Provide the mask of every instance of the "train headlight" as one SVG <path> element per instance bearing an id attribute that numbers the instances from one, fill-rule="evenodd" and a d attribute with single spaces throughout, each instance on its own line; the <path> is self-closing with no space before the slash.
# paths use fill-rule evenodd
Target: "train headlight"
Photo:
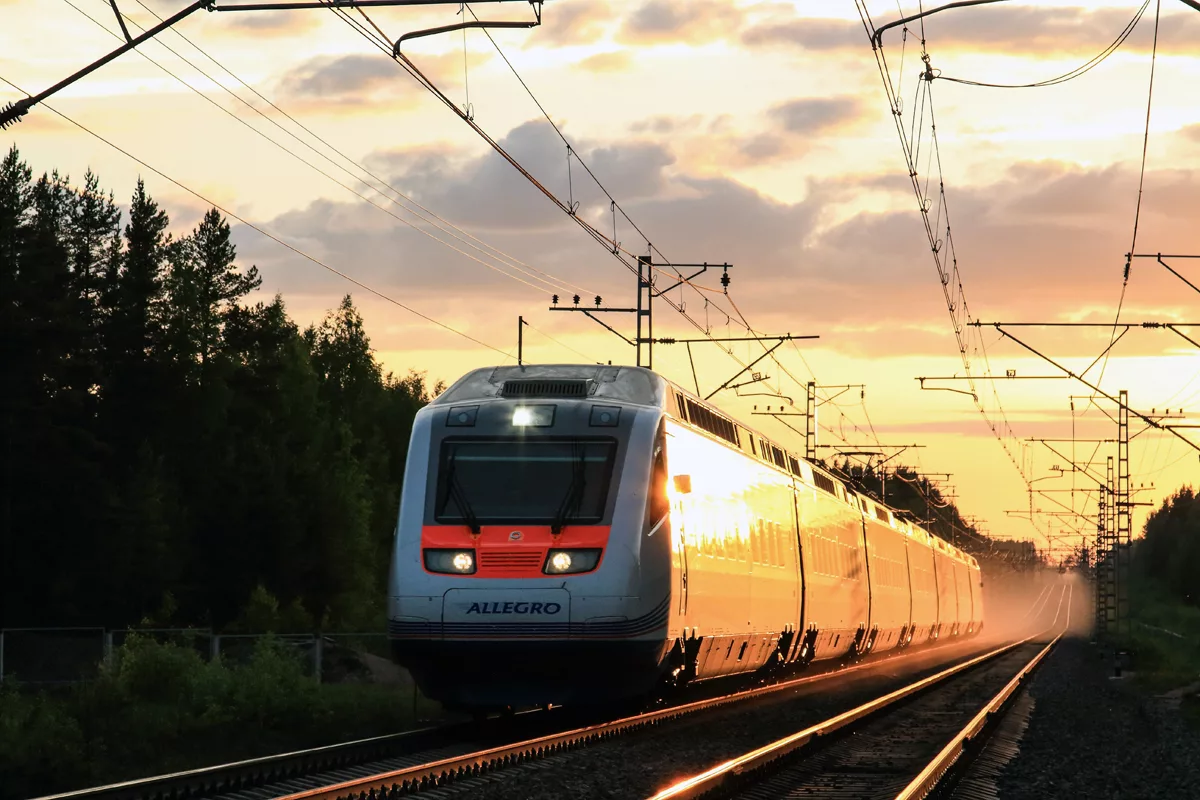
<path id="1" fill-rule="evenodd" d="M 543 571 L 547 574 L 568 574 L 588 572 L 595 569 L 600 559 L 601 549 L 555 549 L 548 552 Z"/>
<path id="2" fill-rule="evenodd" d="M 553 425 L 555 406 L 551 405 L 536 405 L 532 406 L 520 406 L 514 409 L 512 420 L 512 425 L 516 427 L 548 427 Z"/>
<path id="3" fill-rule="evenodd" d="M 426 569 L 431 572 L 449 574 L 473 574 L 476 570 L 474 550 L 426 549 L 424 553 L 424 560 Z"/>

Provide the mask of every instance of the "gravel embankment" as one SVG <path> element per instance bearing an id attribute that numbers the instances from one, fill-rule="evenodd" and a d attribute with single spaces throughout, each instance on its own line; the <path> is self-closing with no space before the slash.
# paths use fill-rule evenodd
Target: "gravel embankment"
<path id="1" fill-rule="evenodd" d="M 1170 702 L 1147 693 L 1128 680 L 1113 680 L 1111 659 L 1102 657 L 1097 647 L 1081 639 L 1064 639 L 1031 681 L 1029 690 L 1035 705 L 1017 757 L 1004 768 L 999 781 L 1001 800 L 1043 800 L 1047 798 L 1088 798 L 1094 800 L 1137 798 L 1200 798 L 1200 731 L 1188 726 Z"/>
<path id="2" fill-rule="evenodd" d="M 691 715 L 648 730 L 480 777 L 458 781 L 434 791 L 439 798 L 469 797 L 473 800 L 549 800 L 553 798 L 644 798 L 679 780 L 843 711 L 946 666 L 943 655 L 930 654 L 919 669 L 914 663 L 884 665 L 882 671 L 815 685 L 788 697 L 773 696 L 757 702 Z"/>

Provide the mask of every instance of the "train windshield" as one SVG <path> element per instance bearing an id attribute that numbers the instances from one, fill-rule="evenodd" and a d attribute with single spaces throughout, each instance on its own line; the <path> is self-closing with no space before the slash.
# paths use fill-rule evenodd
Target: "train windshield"
<path id="1" fill-rule="evenodd" d="M 519 439 L 451 440 L 442 443 L 434 516 L 439 523 L 494 524 L 519 523 L 533 524 L 596 523 L 603 519 L 616 450 L 616 441 L 611 439 Z"/>

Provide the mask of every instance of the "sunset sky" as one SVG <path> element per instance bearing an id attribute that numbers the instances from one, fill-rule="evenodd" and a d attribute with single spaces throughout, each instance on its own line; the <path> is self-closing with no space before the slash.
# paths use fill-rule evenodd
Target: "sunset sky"
<path id="1" fill-rule="evenodd" d="M 741 391 L 783 394 L 803 410 L 803 381 L 863 385 L 820 407 L 821 443 L 925 445 L 892 461 L 951 476 L 962 513 L 982 518 L 990 534 L 1064 548 L 1095 532 L 1088 520 L 1038 514 L 1032 522 L 1005 512 L 1030 507 L 1023 479 L 968 396 L 920 389 L 915 377 L 964 374 L 951 323 L 875 58 L 852 0 L 737 2 L 730 0 L 548 0 L 540 29 L 495 31 L 492 35 L 575 150 L 658 249 L 674 262 L 732 262 L 728 298 L 712 272 L 697 281 L 714 292 L 674 291 L 669 296 L 716 336 L 744 336 L 733 303 L 759 332 L 819 335 L 821 339 L 785 345 L 755 368 L 771 378 Z M 481 346 L 363 290 L 244 225 L 233 226 L 241 262 L 263 271 L 263 299 L 279 291 L 301 324 L 318 319 L 350 291 L 386 368 L 451 382 L 472 367 L 515 361 L 517 316 L 527 318 L 526 359 L 534 362 L 633 361 L 633 349 L 579 314 L 549 313 L 550 294 L 602 295 L 607 306 L 633 304 L 632 275 L 412 78 L 331 10 L 198 14 L 49 100 L 52 107 L 193 191 L 339 271 L 495 349 Z M 1147 105 L 1156 0 L 1121 48 L 1083 77 L 1044 89 L 995 89 L 937 80 L 931 86 L 948 207 L 965 296 L 977 320 L 1113 322 L 1132 236 Z M 942 76 L 992 83 L 1030 83 L 1067 73 L 1107 48 L 1143 5 L 1130 0 L 1015 0 L 931 16 L 923 27 L 932 67 Z M 1137 252 L 1200 253 L 1200 106 L 1200 14 L 1177 0 L 1163 0 Z M 403 50 L 457 104 L 469 102 L 476 122 L 556 195 L 580 202 L 579 215 L 612 235 L 610 207 L 549 125 L 482 31 L 456 33 L 406 42 Z M 34 94 L 117 46 L 120 34 L 108 0 L 0 0 L 0 77 Z M 1067 379 L 980 382 L 980 402 L 998 420 L 997 397 L 1016 436 L 1007 442 L 1039 490 L 1094 486 L 1088 476 L 1050 471 L 1068 463 L 1029 437 L 1114 439 L 1113 404 L 1089 404 L 1087 386 Z M 181 235 L 198 224 L 206 203 L 42 106 L 0 136 L 0 146 L 16 145 L 36 171 L 56 169 L 78 180 L 89 167 L 126 203 L 140 174 Z M 1200 352 L 1170 331 L 1132 329 L 1103 368 L 1103 390 L 1128 389 L 1134 408 L 1193 412 L 1176 423 L 1200 424 Z M 1135 262 L 1124 296 L 1122 321 L 1200 322 L 1200 295 L 1151 259 Z M 1154 503 L 1200 474 L 1197 452 L 1168 434 L 1149 430 L 1134 439 L 1131 461 L 1138 502 Z M 885 33 L 884 48 L 908 132 L 923 130 L 918 179 L 938 178 L 917 96 L 920 55 L 919 26 Z M 1080 373 L 1109 342 L 1110 329 L 1013 328 L 1013 334 Z M 995 374 L 1052 375 L 1054 368 L 986 329 L 975 333 Z M 457 7 L 370 10 L 371 19 L 389 36 L 459 20 Z M 803 439 L 769 417 L 748 417 L 754 406 L 787 404 L 777 396 L 739 397 L 727 390 L 713 401 L 801 453 Z M 702 395 L 729 379 L 741 366 L 712 344 L 693 345 Z M 447 222 L 437 229 L 357 181 L 364 167 Z M 120 0 L 121 11 L 144 28 L 187 4 L 182 0 Z M 693 380 L 684 348 L 659 346 L 654 367 L 689 389 Z M 1092 513 L 1095 494 L 1034 496 L 1035 509 Z M 658 302 L 655 336 L 700 337 L 666 302 Z M 918 10 L 916 0 L 869 0 L 876 26 Z M 472 7 L 484 19 L 530 19 L 527 5 L 482 3 Z M 1115 445 L 1078 443 L 1073 454 L 1101 473 Z M 616 236 L 630 252 L 646 252 L 642 236 L 620 219 Z M 269 99 L 355 163 L 348 162 L 262 101 Z M 1200 260 L 1167 262 L 1200 285 Z M 763 353 L 758 343 L 737 343 L 732 352 L 745 363 Z M 22 96 L 0 82 L 0 106 Z"/>

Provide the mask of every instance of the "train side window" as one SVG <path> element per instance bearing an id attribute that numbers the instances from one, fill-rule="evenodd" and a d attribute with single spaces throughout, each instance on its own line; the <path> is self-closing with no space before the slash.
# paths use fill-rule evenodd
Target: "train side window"
<path id="1" fill-rule="evenodd" d="M 656 448 L 651 474 L 651 478 L 649 506 L 649 524 L 654 525 L 669 512 L 669 500 L 667 492 L 667 470 L 664 448 L 659 444 Z"/>

